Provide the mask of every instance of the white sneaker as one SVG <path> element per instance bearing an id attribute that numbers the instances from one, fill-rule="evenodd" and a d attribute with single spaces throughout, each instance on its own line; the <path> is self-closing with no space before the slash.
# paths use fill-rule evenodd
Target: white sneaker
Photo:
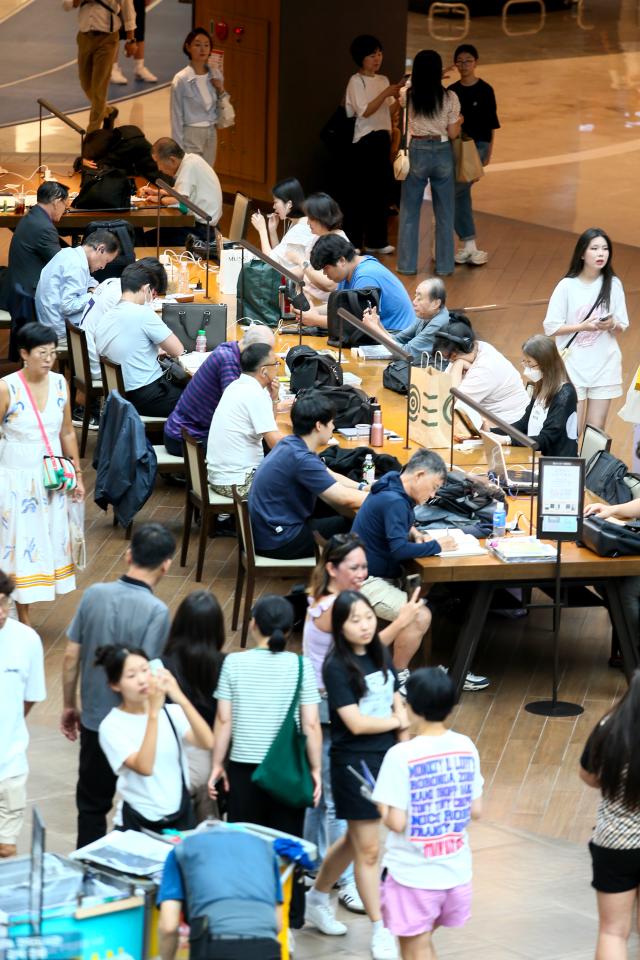
<path id="1" fill-rule="evenodd" d="M 111 83 L 120 85 L 124 85 L 128 84 L 128 80 L 123 73 L 119 65 L 117 63 L 112 66 L 112 69 L 110 79 Z"/>
<path id="2" fill-rule="evenodd" d="M 472 251 L 470 260 L 472 264 L 477 265 L 483 265 L 487 263 L 488 259 L 488 252 L 481 250 L 477 249 Z"/>
<path id="3" fill-rule="evenodd" d="M 473 674 L 472 672 L 467 673 L 463 687 L 463 690 L 468 691 L 476 691 L 486 689 L 490 684 L 488 677 Z"/>
<path id="4" fill-rule="evenodd" d="M 458 264 L 463 264 L 468 262 L 471 258 L 473 250 L 464 247 L 458 249 L 455 255 L 455 262 Z"/>
<path id="5" fill-rule="evenodd" d="M 398 954 L 396 940 L 387 928 L 382 927 L 373 933 L 371 943 L 371 950 L 372 960 L 397 960 Z"/>
<path id="6" fill-rule="evenodd" d="M 288 928 L 287 932 L 288 950 L 289 956 L 292 957 L 295 955 L 296 945 L 295 937 L 293 932 L 291 928 Z"/>
<path id="7" fill-rule="evenodd" d="M 136 68 L 134 76 L 136 80 L 153 83 L 158 81 L 158 78 L 144 65 Z"/>
<path id="8" fill-rule="evenodd" d="M 355 913 L 362 914 L 366 913 L 364 905 L 358 892 L 355 883 L 352 882 L 341 887 L 339 892 L 338 899 L 343 906 L 350 911 Z"/>
<path id="9" fill-rule="evenodd" d="M 348 929 L 346 925 L 335 919 L 333 907 L 330 901 L 322 903 L 314 900 L 311 894 L 308 894 L 305 907 L 305 921 L 313 925 L 324 934 L 331 936 L 338 936 L 345 935 Z"/>

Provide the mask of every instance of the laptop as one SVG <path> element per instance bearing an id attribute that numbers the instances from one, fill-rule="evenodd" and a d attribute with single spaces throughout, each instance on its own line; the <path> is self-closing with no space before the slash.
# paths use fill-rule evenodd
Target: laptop
<path id="1" fill-rule="evenodd" d="M 538 490 L 538 473 L 532 474 L 531 470 L 522 469 L 508 470 L 504 454 L 503 445 L 486 431 L 480 430 L 488 466 L 488 473 L 494 475 L 499 486 L 503 488 L 529 494 Z"/>

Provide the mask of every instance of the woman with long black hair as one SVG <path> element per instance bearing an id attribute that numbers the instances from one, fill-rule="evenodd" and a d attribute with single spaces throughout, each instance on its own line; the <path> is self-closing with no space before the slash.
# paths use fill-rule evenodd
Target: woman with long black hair
<path id="1" fill-rule="evenodd" d="M 261 210 L 253 213 L 250 221 L 259 234 L 261 251 L 287 268 L 296 268 L 296 259 L 290 259 L 289 247 L 304 249 L 313 237 L 304 209 L 304 191 L 299 181 L 292 176 L 279 182 L 272 188 L 273 211 L 266 220 Z M 281 240 L 278 235 L 278 228 L 282 221 L 284 231 Z"/>
<path id="2" fill-rule="evenodd" d="M 373 784 L 385 754 L 408 725 L 405 709 L 398 688 L 398 679 L 388 651 L 380 639 L 375 612 L 366 598 L 356 590 L 345 590 L 338 595 L 332 606 L 332 625 L 333 645 L 324 664 L 323 677 L 329 704 L 331 724 L 331 780 L 336 816 L 347 821 L 347 832 L 334 843 L 325 857 L 313 888 L 307 896 L 306 919 L 327 935 L 343 935 L 347 927 L 335 919 L 329 897 L 330 891 L 349 863 L 353 861 L 357 889 L 372 925 L 371 953 L 374 960 L 386 960 L 397 957 L 395 941 L 383 924 L 381 917 L 379 886 L 379 814 L 375 805 L 361 793 L 361 784 L 350 768 Z"/>
<path id="3" fill-rule="evenodd" d="M 635 670 L 626 693 L 616 706 L 600 721 L 590 735 L 580 760 L 580 777 L 588 785 L 601 791 L 602 797 L 598 810 L 596 825 L 589 845 L 592 859 L 593 875 L 592 885 L 596 891 L 599 917 L 599 925 L 596 960 L 627 960 L 627 939 L 631 932 L 637 897 L 640 892 L 640 753 L 637 748 L 640 737 L 640 671 Z"/>
<path id="4" fill-rule="evenodd" d="M 627 329 L 629 323 L 623 287 L 613 269 L 613 251 L 610 238 L 602 229 L 594 227 L 586 230 L 578 239 L 566 274 L 553 291 L 544 322 L 544 330 L 547 335 L 556 337 L 558 349 L 568 348 L 564 363 L 578 394 L 578 433 L 582 432 L 585 422 L 604 430 L 611 400 L 622 395 L 622 373 L 621 354 L 616 334 Z"/>
<path id="5" fill-rule="evenodd" d="M 442 85 L 443 64 L 439 54 L 432 50 L 421 50 L 414 59 L 410 83 L 406 96 L 408 119 L 410 171 L 402 186 L 398 246 L 398 273 L 414 275 L 418 272 L 419 227 L 424 190 L 430 182 L 436 227 L 435 234 L 435 273 L 442 276 L 454 274 L 454 254 L 455 171 L 451 140 L 458 136 L 463 120 L 457 95 Z"/>
<path id="6" fill-rule="evenodd" d="M 222 651 L 225 641 L 225 629 L 224 616 L 217 598 L 207 590 L 198 590 L 187 596 L 178 607 L 171 626 L 166 646 L 162 655 L 163 663 L 176 679 L 181 689 L 212 729 L 215 720 L 216 702 L 214 695 L 224 657 Z M 211 768 L 211 752 L 195 747 L 188 747 L 186 752 L 189 768 L 191 793 L 195 804 L 197 819 L 202 820 L 213 811 L 212 803 L 207 794 L 207 783 Z"/>

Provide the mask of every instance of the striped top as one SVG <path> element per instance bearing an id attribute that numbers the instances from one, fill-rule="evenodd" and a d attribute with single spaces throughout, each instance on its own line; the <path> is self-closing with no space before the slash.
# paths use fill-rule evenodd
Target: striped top
<path id="1" fill-rule="evenodd" d="M 191 434 L 206 445 L 212 418 L 222 395 L 227 386 L 238 378 L 241 372 L 239 344 L 235 341 L 227 341 L 218 345 L 199 368 L 182 393 L 174 409 L 167 420 L 164 429 L 166 434 L 175 441 L 181 441 L 183 426 Z"/>
<path id="2" fill-rule="evenodd" d="M 215 699 L 230 701 L 232 705 L 232 743 L 230 759 L 235 762 L 257 764 L 261 763 L 277 734 L 289 708 L 296 688 L 299 668 L 297 654 L 285 651 L 274 654 L 267 648 L 255 648 L 249 651 L 228 654 L 224 661 L 215 693 Z M 314 704 L 320 701 L 312 666 L 306 656 L 303 660 L 303 679 L 300 698 L 300 704 Z"/>

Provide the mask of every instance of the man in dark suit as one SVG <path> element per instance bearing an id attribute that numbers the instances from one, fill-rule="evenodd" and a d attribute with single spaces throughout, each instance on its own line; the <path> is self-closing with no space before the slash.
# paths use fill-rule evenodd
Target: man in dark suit
<path id="1" fill-rule="evenodd" d="M 20 284 L 29 295 L 34 296 L 42 268 L 61 250 L 61 243 L 56 224 L 65 213 L 69 191 L 66 186 L 55 181 L 46 181 L 39 186 L 37 193 L 37 204 L 19 221 L 10 244 L 8 262 L 8 275 L 5 288 L 8 296 L 16 283 Z"/>

